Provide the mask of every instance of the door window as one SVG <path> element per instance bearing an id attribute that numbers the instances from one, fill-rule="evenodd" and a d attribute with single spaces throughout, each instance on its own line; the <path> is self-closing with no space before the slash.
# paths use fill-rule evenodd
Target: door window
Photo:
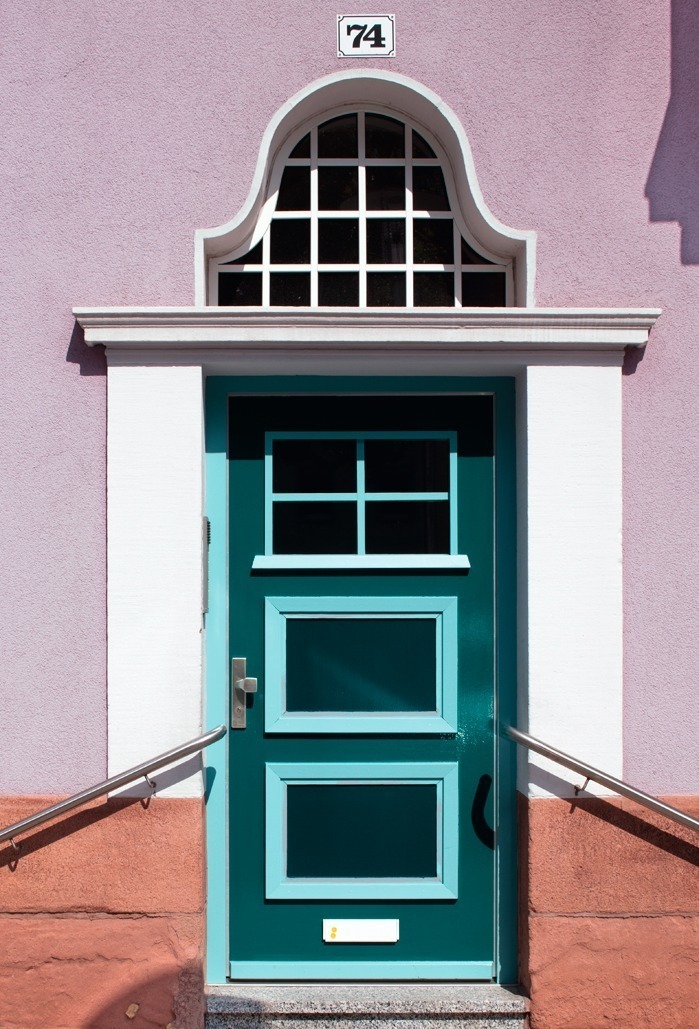
<path id="1" fill-rule="evenodd" d="M 286 434 L 268 433 L 266 444 L 267 517 L 266 554 L 457 554 L 457 521 L 453 511 L 456 501 L 456 438 L 453 432 L 413 433 L 359 432 L 324 435 L 316 433 Z"/>

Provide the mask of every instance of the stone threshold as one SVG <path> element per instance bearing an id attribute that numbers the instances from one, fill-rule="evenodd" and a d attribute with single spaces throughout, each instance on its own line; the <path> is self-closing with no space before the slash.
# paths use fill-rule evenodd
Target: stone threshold
<path id="1" fill-rule="evenodd" d="M 345 1018 L 352 1020 L 408 1020 L 425 1024 L 430 1021 L 456 1020 L 473 1023 L 485 1016 L 491 1024 L 505 1024 L 514 1018 L 522 1025 L 529 1011 L 529 1000 L 517 986 L 490 984 L 419 984 L 319 983 L 271 985 L 248 983 L 237 983 L 224 985 L 208 985 L 205 991 L 207 1015 L 237 1016 L 236 1020 L 281 1020 L 300 1019 L 314 1021 L 324 1017 L 332 1021 Z M 217 1024 L 214 1019 L 207 1018 L 207 1025 Z"/>

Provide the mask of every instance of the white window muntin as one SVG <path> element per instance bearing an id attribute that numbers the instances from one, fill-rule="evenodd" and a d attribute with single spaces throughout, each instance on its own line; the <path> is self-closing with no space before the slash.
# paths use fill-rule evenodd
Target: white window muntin
<path id="1" fill-rule="evenodd" d="M 443 500 L 449 502 L 449 545 L 452 556 L 458 554 L 457 481 L 457 440 L 455 431 L 399 431 L 296 432 L 269 432 L 265 434 L 265 556 L 273 556 L 273 506 L 275 501 L 351 501 L 357 503 L 357 534 L 358 544 L 357 555 L 366 555 L 365 534 L 365 507 L 367 502 L 378 500 L 404 501 L 413 500 Z M 273 487 L 273 445 L 276 440 L 340 440 L 355 440 L 358 445 L 357 465 L 358 469 L 357 489 L 350 493 L 309 493 L 297 494 L 275 493 Z M 371 493 L 364 489 L 363 445 L 366 440 L 446 440 L 449 445 L 449 487 L 447 491 L 437 493 L 432 491 L 411 491 Z"/>
<path id="2" fill-rule="evenodd" d="M 461 213 L 451 166 L 444 150 L 428 130 L 394 111 L 377 105 L 349 105 L 343 108 L 327 111 L 289 136 L 272 165 L 267 198 L 262 208 L 256 228 L 244 245 L 209 261 L 209 305 L 218 305 L 218 273 L 237 275 L 262 272 L 262 303 L 256 310 L 270 306 L 270 273 L 310 273 L 310 308 L 318 308 L 318 272 L 353 272 L 359 274 L 359 300 L 358 309 L 367 308 L 367 272 L 405 273 L 406 308 L 413 308 L 413 272 L 452 272 L 454 280 L 454 308 L 462 308 L 462 274 L 505 274 L 506 307 L 514 304 L 513 262 L 491 252 L 472 236 Z M 320 264 L 318 250 L 318 221 L 327 218 L 359 221 L 359 259 L 357 263 Z M 452 220 L 454 236 L 454 262 L 447 264 L 414 264 L 413 259 L 413 223 L 422 218 L 433 220 Z M 273 220 L 310 219 L 310 263 L 272 264 L 270 250 L 270 225 Z M 392 166 L 406 168 L 406 204 L 403 209 L 383 210 L 368 210 L 366 206 L 366 168 Z M 358 209 L 353 210 L 318 209 L 318 169 L 322 167 L 356 167 L 358 171 Z M 405 261 L 401 263 L 379 264 L 367 262 L 367 220 L 392 218 L 405 220 Z M 403 123 L 405 132 L 405 158 L 366 158 L 364 151 L 366 113 L 378 114 Z M 358 116 L 358 156 L 354 158 L 318 158 L 317 132 L 320 125 L 349 113 Z M 415 210 L 412 205 L 413 190 L 412 171 L 414 167 L 439 167 L 443 174 L 450 206 L 448 211 Z M 310 167 L 310 207 L 306 210 L 277 211 L 276 206 L 283 173 L 287 167 Z M 412 157 L 411 130 L 422 136 L 436 154 L 435 158 Z M 461 258 L 461 238 L 490 265 L 463 265 Z M 226 264 L 247 255 L 261 241 L 262 247 L 262 264 Z M 310 157 L 292 158 L 288 155 L 307 134 L 310 134 Z"/>

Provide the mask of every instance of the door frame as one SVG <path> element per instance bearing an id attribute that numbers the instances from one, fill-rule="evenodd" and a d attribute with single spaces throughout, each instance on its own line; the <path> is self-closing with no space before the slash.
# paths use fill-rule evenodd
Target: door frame
<path id="1" fill-rule="evenodd" d="M 517 852 L 516 769 L 514 749 L 500 740 L 496 725 L 516 722 L 517 701 L 517 645 L 515 379 L 508 377 L 450 377 L 210 376 L 205 383 L 205 510 L 210 526 L 208 565 L 208 610 L 205 623 L 206 682 L 205 707 L 207 724 L 229 723 L 228 614 L 228 398 L 234 394 L 297 395 L 312 393 L 414 394 L 493 394 L 495 402 L 495 615 L 496 633 L 495 654 L 495 816 L 497 827 L 495 858 L 495 966 L 497 983 L 517 982 Z M 207 982 L 214 983 L 227 981 L 231 886 L 228 873 L 228 844 L 232 796 L 228 779 L 228 738 L 208 754 L 205 787 L 207 846 Z"/>

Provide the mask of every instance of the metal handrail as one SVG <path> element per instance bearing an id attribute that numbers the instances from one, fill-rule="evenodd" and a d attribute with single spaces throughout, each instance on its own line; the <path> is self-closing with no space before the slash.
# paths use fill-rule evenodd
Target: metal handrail
<path id="1" fill-rule="evenodd" d="M 610 790 L 695 831 L 699 831 L 699 821 L 684 812 L 653 797 L 606 773 L 559 750 L 512 726 L 506 726 L 505 733 L 517 743 L 557 762 L 586 777 L 582 787 L 574 787 L 576 794 L 585 789 L 589 781 L 594 781 Z"/>
<path id="2" fill-rule="evenodd" d="M 219 727 L 129 769 L 117 775 L 113 776 L 62 801 L 46 808 L 0 831 L 0 843 L 9 839 L 16 851 L 21 846 L 13 841 L 15 837 L 105 794 L 144 777 L 154 792 L 155 785 L 149 778 L 149 773 L 175 761 L 202 750 L 225 736 L 227 728 L 224 724 Z"/>

